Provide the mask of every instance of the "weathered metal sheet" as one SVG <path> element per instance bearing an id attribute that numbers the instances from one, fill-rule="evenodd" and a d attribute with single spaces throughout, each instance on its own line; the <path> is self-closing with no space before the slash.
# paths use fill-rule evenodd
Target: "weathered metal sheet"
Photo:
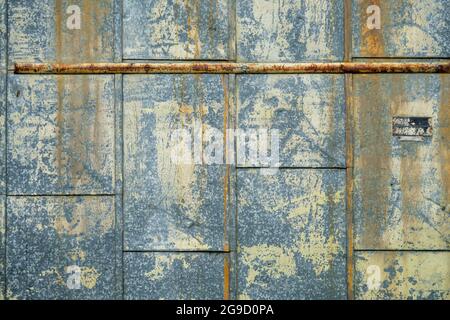
<path id="1" fill-rule="evenodd" d="M 292 0 L 281 2 L 277 0 L 263 1 L 259 0 L 237 1 L 237 43 L 236 48 L 238 61 L 292 62 L 297 61 L 317 61 L 321 60 L 332 61 L 342 61 L 344 54 L 343 32 L 344 20 L 344 4 L 342 0 Z"/>
<path id="2" fill-rule="evenodd" d="M 125 299 L 170 299 L 175 300 L 180 299 L 185 300 L 198 299 L 202 300 L 209 299 L 223 299 L 224 295 L 224 259 L 226 254 L 220 253 L 193 252 L 189 253 L 159 252 L 148 253 L 136 252 L 125 253 L 124 282 L 125 280 Z"/>
<path id="3" fill-rule="evenodd" d="M 450 252 L 359 252 L 355 254 L 355 295 L 357 299 L 411 299 L 450 300 L 450 271 L 449 267 L 450 257 Z"/>
<path id="4" fill-rule="evenodd" d="M 7 276 L 8 298 L 27 299 L 107 299 L 116 297 L 114 276 L 115 266 L 115 221 L 114 198 L 106 196 L 61 197 L 57 196 L 41 197 L 17 197 L 11 196 L 7 198 L 8 218 L 7 241 Z"/>
<path id="5" fill-rule="evenodd" d="M 352 40 L 353 44 L 353 56 L 362 57 L 450 57 L 450 17 L 448 12 L 450 5 L 450 0 L 353 0 L 352 16 L 353 26 Z"/>
<path id="6" fill-rule="evenodd" d="M 8 190 L 14 194 L 104 194 L 113 192 L 114 182 L 114 86 L 113 76 L 104 75 L 100 76 L 79 75 L 67 76 L 19 76 L 11 75 L 8 79 Z"/>
<path id="7" fill-rule="evenodd" d="M 5 256 L 6 251 L 5 238 L 6 231 L 5 228 L 5 196 L 0 196 L 0 300 L 4 300 L 5 298 L 6 287 L 5 286 L 5 269 L 6 265 Z"/>
<path id="8" fill-rule="evenodd" d="M 354 192 L 353 199 L 354 213 L 355 247 L 361 249 L 449 249 L 450 214 L 450 161 L 449 154 L 450 132 L 450 92 L 450 75 L 356 75 L 354 79 L 354 180 Z M 432 137 L 421 137 L 413 140 L 393 135 L 392 126 L 393 116 L 420 117 L 431 117 L 433 132 Z"/>
<path id="9" fill-rule="evenodd" d="M 238 170 L 237 190 L 238 204 L 238 260 L 237 264 L 238 288 L 238 299 L 346 299 L 346 259 L 345 255 L 346 239 L 345 214 L 345 170 L 312 169 L 283 169 L 274 174 L 267 174 L 270 169 L 248 170 Z"/>
<path id="10" fill-rule="evenodd" d="M 93 1 L 89 0 L 15 0 L 8 3 L 9 44 L 9 66 L 16 62 L 47 62 L 51 61 L 66 62 L 94 62 L 113 61 L 114 51 L 114 0 Z"/>
<path id="11" fill-rule="evenodd" d="M 238 127 L 245 130 L 254 129 L 278 130 L 279 140 L 279 165 L 283 167 L 345 167 L 345 113 L 344 76 L 340 75 L 245 75 L 237 77 L 238 98 Z M 252 164 L 239 164 L 238 165 L 252 166 Z"/>
<path id="12" fill-rule="evenodd" d="M 125 226 L 125 248 L 132 250 L 223 250 L 226 245 L 224 238 L 226 233 L 225 226 L 228 179 L 227 167 L 223 165 L 224 157 L 218 159 L 217 163 L 206 161 L 205 156 L 208 152 L 208 132 L 223 133 L 228 121 L 228 77 L 216 75 L 150 75 L 146 76 L 125 76 L 124 81 L 124 204 Z M 192 141 L 183 143 L 177 141 L 174 132 L 185 130 Z M 172 155 L 187 154 L 190 160 L 178 162 Z"/>
<path id="13" fill-rule="evenodd" d="M 230 0 L 202 1 L 168 0 L 153 0 L 149 1 L 131 0 L 125 0 L 123 15 L 124 35 L 123 51 L 125 59 L 165 59 L 226 60 L 231 58 L 231 45 L 234 41 L 231 33 L 232 9 Z"/>

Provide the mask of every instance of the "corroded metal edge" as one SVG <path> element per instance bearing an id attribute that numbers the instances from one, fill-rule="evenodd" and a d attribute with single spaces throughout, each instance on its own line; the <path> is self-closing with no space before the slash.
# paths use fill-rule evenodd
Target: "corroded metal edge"
<path id="1" fill-rule="evenodd" d="M 179 74 L 183 73 L 220 74 L 256 74 L 260 73 L 269 74 L 286 74 L 339 73 L 361 74 L 368 73 L 450 73 L 450 61 L 429 63 L 423 62 L 348 62 L 326 63 L 247 63 L 225 62 L 207 62 L 159 63 L 77 63 L 73 64 L 53 63 L 15 63 L 14 72 L 18 74 L 147 74 L 158 73 Z"/>

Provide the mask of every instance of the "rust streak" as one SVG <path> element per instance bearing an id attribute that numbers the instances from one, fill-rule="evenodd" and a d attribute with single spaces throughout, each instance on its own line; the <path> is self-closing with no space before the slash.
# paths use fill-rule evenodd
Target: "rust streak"
<path id="1" fill-rule="evenodd" d="M 425 62 L 345 62 L 329 63 L 245 63 L 223 62 L 194 62 L 172 63 L 76 63 L 72 64 L 56 63 L 16 63 L 14 72 L 20 74 L 151 74 L 155 73 L 176 74 L 194 74 L 198 73 L 203 74 L 250 74 L 267 73 L 271 74 L 284 73 L 288 74 L 317 73 L 356 73 L 360 74 L 369 73 L 450 73 L 450 62 L 446 61 L 444 62 L 435 62 L 431 63 Z"/>

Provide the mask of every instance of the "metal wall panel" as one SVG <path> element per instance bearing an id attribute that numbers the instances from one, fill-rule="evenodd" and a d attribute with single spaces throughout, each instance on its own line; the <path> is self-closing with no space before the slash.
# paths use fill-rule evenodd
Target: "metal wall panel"
<path id="1" fill-rule="evenodd" d="M 450 16 L 448 12 L 450 5 L 450 0 L 353 0 L 352 13 L 353 30 L 352 34 L 353 52 L 353 57 L 450 57 Z M 368 7 L 374 5 L 379 8 L 381 22 L 377 29 L 373 23 L 375 11 Z"/>
<path id="2" fill-rule="evenodd" d="M 275 129 L 279 130 L 279 165 L 283 167 L 345 167 L 345 115 L 344 76 L 340 75 L 245 75 L 237 77 L 238 118 L 237 123 L 239 129 Z M 248 166 L 255 166 L 251 164 L 238 164 Z"/>
<path id="3" fill-rule="evenodd" d="M 142 1 L 138 0 L 124 0 L 124 7 L 124 47 L 123 51 L 125 59 L 166 59 L 225 60 L 230 59 L 232 54 L 230 45 L 233 38 L 231 33 L 232 9 L 230 0 L 207 1 L 159 0 Z"/>
<path id="4" fill-rule="evenodd" d="M 109 193 L 113 192 L 114 170 L 114 87 L 113 76 L 91 76 L 87 75 L 61 76 L 22 76 L 11 75 L 9 79 L 8 94 L 8 188 L 12 194 L 56 194 Z"/>
<path id="5" fill-rule="evenodd" d="M 442 299 L 447 300 L 450 298 L 450 271 L 449 266 L 450 256 L 450 252 L 358 252 L 355 256 L 355 294 L 357 299 L 423 299 L 438 300 Z"/>
<path id="6" fill-rule="evenodd" d="M 237 41 L 236 48 L 238 61 L 282 62 L 331 60 L 342 61 L 344 54 L 343 32 L 344 26 L 344 0 L 290 0 L 281 2 L 277 0 L 237 0 L 237 29 L 236 33 Z"/>
<path id="7" fill-rule="evenodd" d="M 354 192 L 353 196 L 355 239 L 355 249 L 449 249 L 449 235 L 450 163 L 449 154 L 450 132 L 450 92 L 450 75 L 425 75 L 354 75 L 354 104 L 355 112 L 354 135 Z M 433 137 L 424 137 L 418 141 L 412 141 L 406 137 L 393 136 L 393 120 L 394 116 L 406 116 L 431 117 Z"/>
<path id="8" fill-rule="evenodd" d="M 175 148 L 172 134 L 178 129 L 187 129 L 192 139 L 200 134 L 198 146 L 203 147 L 202 156 L 206 151 L 207 145 L 206 134 L 207 130 L 217 130 L 222 133 L 227 125 L 228 103 L 228 77 L 217 75 L 145 75 L 141 76 L 125 76 L 124 81 L 124 203 L 125 225 L 125 248 L 132 250 L 222 250 L 225 245 L 226 201 L 225 192 L 228 181 L 228 174 L 225 164 L 207 164 L 202 157 L 196 165 L 194 157 L 191 163 L 178 163 L 172 159 L 172 150 L 185 151 L 186 145 Z"/>
<path id="9" fill-rule="evenodd" d="M 8 211 L 7 250 L 8 298 L 31 299 L 110 299 L 116 297 L 114 276 L 115 266 L 115 221 L 114 198 L 110 197 L 87 196 L 79 197 L 42 197 L 8 197 L 7 201 Z"/>
<path id="10" fill-rule="evenodd" d="M 274 174 L 267 169 L 238 171 L 237 185 L 238 209 L 238 259 L 237 263 L 238 291 L 238 298 L 246 299 L 346 299 L 346 265 L 345 248 L 346 244 L 345 211 L 345 171 L 324 169 L 316 170 L 279 170 Z"/>
<path id="11" fill-rule="evenodd" d="M 172 252 L 168 253 L 159 252 L 147 253 L 130 252 L 125 254 L 125 299 L 183 299 L 187 300 L 196 299 L 223 299 L 224 295 L 224 255 L 219 253 L 176 253 Z"/>
<path id="12" fill-rule="evenodd" d="M 114 0 L 104 0 L 100 1 L 86 0 L 15 0 L 9 2 L 8 8 L 9 40 L 9 66 L 17 62 L 44 62 L 55 61 L 68 63 L 73 62 L 96 62 L 113 61 L 114 45 Z M 80 10 L 80 21 L 79 28 L 74 20 L 78 12 L 72 9 L 75 4 Z"/>

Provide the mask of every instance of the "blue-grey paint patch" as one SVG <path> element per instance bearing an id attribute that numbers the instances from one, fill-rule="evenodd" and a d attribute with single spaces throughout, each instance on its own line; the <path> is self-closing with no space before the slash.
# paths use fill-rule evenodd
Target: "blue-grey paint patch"
<path id="1" fill-rule="evenodd" d="M 346 238 L 345 215 L 345 170 L 312 169 L 300 170 L 283 169 L 274 174 L 267 175 L 268 169 L 247 169 L 238 171 L 237 191 L 238 201 L 238 299 L 346 299 L 346 259 L 345 254 Z"/>
<path id="2" fill-rule="evenodd" d="M 449 202 L 450 164 L 449 151 L 450 131 L 450 92 L 450 75 L 355 75 L 354 80 L 354 179 L 353 198 L 355 245 L 356 249 L 449 249 L 450 240 L 449 236 L 450 224 L 449 218 L 450 208 Z M 400 137 L 394 136 L 392 129 L 392 118 L 401 116 L 414 117 L 430 117 L 433 128 L 433 136 L 417 141 L 405 141 Z"/>
<path id="3" fill-rule="evenodd" d="M 344 22 L 343 11 L 344 5 L 342 0 L 291 0 L 281 2 L 277 0 L 237 0 L 237 56 L 239 61 L 278 62 L 317 61 L 342 61 L 344 53 L 343 30 Z"/>
<path id="4" fill-rule="evenodd" d="M 352 35 L 353 55 L 357 57 L 450 57 L 450 17 L 449 12 L 450 0 L 398 0 L 394 1 L 388 0 L 353 0 L 352 15 L 353 30 Z M 368 15 L 367 8 L 372 5 L 376 5 L 380 8 L 381 24 L 381 29 L 368 29 L 367 19 L 373 15 L 373 11 Z"/>
<path id="5" fill-rule="evenodd" d="M 114 193 L 114 85 L 113 76 L 96 76 L 84 75 L 62 76 L 23 76 L 11 75 L 8 79 L 8 190 L 14 194 L 75 194 Z"/>
<path id="6" fill-rule="evenodd" d="M 124 185 L 125 247 L 131 250 L 222 250 L 225 245 L 224 211 L 225 205 L 224 192 L 228 180 L 226 166 L 219 164 L 180 164 L 173 160 L 172 153 L 174 149 L 173 135 L 177 129 L 186 129 L 192 135 L 196 124 L 201 128 L 203 133 L 196 145 L 204 147 L 202 154 L 206 154 L 207 150 L 206 131 L 215 130 L 223 133 L 228 107 L 228 77 L 217 75 L 146 75 L 144 76 L 125 76 L 124 81 Z M 174 150 L 184 150 L 180 147 Z"/>
<path id="7" fill-rule="evenodd" d="M 6 264 L 5 257 L 6 252 L 5 237 L 6 232 L 5 227 L 5 196 L 0 196 L 0 300 L 5 300 L 5 294 L 6 290 L 5 283 L 6 278 L 5 272 Z"/>
<path id="8" fill-rule="evenodd" d="M 190 59 L 225 60 L 230 58 L 230 4 L 229 0 L 204 1 L 158 0 L 142 1 L 138 0 L 124 0 L 124 59 Z"/>
<path id="9" fill-rule="evenodd" d="M 184 300 L 199 299 L 203 300 L 208 299 L 223 299 L 224 287 L 224 258 L 225 254 L 219 253 L 173 253 L 162 253 L 164 252 L 146 253 L 129 252 L 125 254 L 124 282 L 125 280 L 125 299 L 161 299 Z"/>
<path id="10" fill-rule="evenodd" d="M 8 299 L 110 299 L 116 297 L 114 272 L 115 268 L 115 222 L 114 197 L 87 196 L 81 197 L 12 197 L 7 198 L 8 216 L 7 245 L 7 273 Z"/>
<path id="11" fill-rule="evenodd" d="M 355 297 L 358 299 L 370 299 L 385 300 L 397 299 L 407 300 L 448 300 L 450 297 L 450 271 L 447 264 L 450 260 L 450 252 L 392 252 L 357 252 L 354 257 L 355 265 Z"/>
<path id="12" fill-rule="evenodd" d="M 54 61 L 70 63 L 75 62 L 100 62 L 113 61 L 114 49 L 114 0 L 93 1 L 89 0 L 17 0 L 9 2 L 8 18 L 9 30 L 9 66 L 16 62 L 47 62 Z M 70 5 L 77 5 L 81 10 L 81 20 L 80 29 L 69 29 L 66 24 L 71 14 L 65 13 Z"/>
<path id="13" fill-rule="evenodd" d="M 279 129 L 279 154 L 280 166 L 289 167 L 295 166 L 302 167 L 345 167 L 345 114 L 344 77 L 340 75 L 246 75 L 237 77 L 238 97 L 238 129 Z M 248 167 L 253 164 L 243 164 Z"/>

